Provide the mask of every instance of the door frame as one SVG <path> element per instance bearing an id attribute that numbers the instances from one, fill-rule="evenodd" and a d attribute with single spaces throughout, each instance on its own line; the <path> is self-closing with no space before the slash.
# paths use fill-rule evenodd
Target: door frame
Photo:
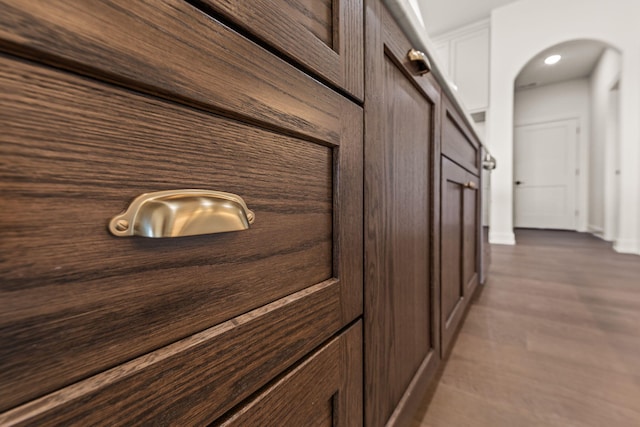
<path id="1" fill-rule="evenodd" d="M 575 223 L 576 231 L 583 232 L 587 232 L 588 227 L 587 223 L 588 217 L 588 186 L 589 170 L 588 147 L 590 135 L 590 130 L 580 114 L 563 115 L 544 116 L 522 121 L 514 122 L 513 127 L 513 166 L 514 182 L 516 171 L 516 159 L 515 136 L 516 128 L 524 126 L 539 125 L 563 121 L 575 120 L 578 128 L 578 137 L 576 138 L 575 151 L 576 167 L 579 172 L 575 177 L 575 207 L 578 212 Z M 515 184 L 512 191 L 513 222 L 515 225 Z"/>
<path id="2" fill-rule="evenodd" d="M 619 87 L 621 82 L 619 75 L 610 86 L 608 90 L 608 98 L 606 128 L 604 171 L 604 227 L 603 236 L 604 240 L 614 242 L 618 239 L 620 204 L 620 141 L 620 91 Z"/>

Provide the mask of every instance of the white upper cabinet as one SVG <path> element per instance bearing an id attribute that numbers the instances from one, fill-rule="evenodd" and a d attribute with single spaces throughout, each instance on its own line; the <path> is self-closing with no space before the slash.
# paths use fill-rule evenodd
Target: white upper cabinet
<path id="1" fill-rule="evenodd" d="M 490 20 L 484 20 L 447 33 L 434 38 L 434 42 L 439 59 L 450 80 L 460 95 L 466 107 L 472 112 L 484 111 L 488 108 L 489 90 L 490 44 Z"/>

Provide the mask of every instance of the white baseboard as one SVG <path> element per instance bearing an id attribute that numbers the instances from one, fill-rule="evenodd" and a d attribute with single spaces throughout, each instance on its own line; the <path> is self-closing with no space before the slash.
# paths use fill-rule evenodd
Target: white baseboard
<path id="1" fill-rule="evenodd" d="M 613 246 L 614 250 L 619 253 L 640 255 L 640 245 L 638 241 L 634 239 L 618 239 Z"/>
<path id="2" fill-rule="evenodd" d="M 503 233 L 493 232 L 489 231 L 489 243 L 493 244 L 508 245 L 516 245 L 515 236 L 513 232 L 509 233 L 510 232 Z"/>
<path id="3" fill-rule="evenodd" d="M 604 229 L 601 227 L 596 226 L 592 225 L 588 225 L 587 229 L 587 233 L 588 232 L 601 239 L 606 240 L 604 234 Z"/>

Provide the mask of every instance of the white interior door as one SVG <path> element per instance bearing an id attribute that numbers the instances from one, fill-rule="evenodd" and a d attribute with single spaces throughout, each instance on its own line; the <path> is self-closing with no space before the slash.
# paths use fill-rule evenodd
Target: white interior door
<path id="1" fill-rule="evenodd" d="M 514 209 L 515 215 L 514 222 L 516 227 L 533 228 L 562 229 L 576 230 L 576 190 L 577 120 L 564 120 L 531 125 L 519 126 L 515 127 L 514 162 Z"/>

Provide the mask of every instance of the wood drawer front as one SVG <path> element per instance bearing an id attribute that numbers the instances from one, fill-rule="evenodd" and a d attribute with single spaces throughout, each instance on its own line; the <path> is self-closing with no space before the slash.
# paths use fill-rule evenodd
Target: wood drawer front
<path id="1" fill-rule="evenodd" d="M 254 426 L 269 427 L 297 427 L 302 426 L 353 427 L 362 426 L 362 324 L 357 323 L 341 335 L 335 338 L 301 362 L 279 380 L 224 419 L 214 423 L 213 426 L 236 427 Z"/>
<path id="2" fill-rule="evenodd" d="M 109 370 L 6 412 L 0 414 L 0 425 L 120 426 L 143 425 L 206 425 L 221 416 L 328 339 L 340 329 L 339 309 L 340 291 L 337 281 L 331 280 L 301 291 Z M 348 403 L 357 411 L 359 374 L 356 364 L 360 356 L 358 343 L 354 337 L 355 331 L 327 345 L 331 349 L 330 360 L 321 363 L 341 399 L 354 399 Z M 333 362 L 337 362 L 329 370 L 327 365 Z"/>
<path id="3" fill-rule="evenodd" d="M 157 96 L 173 99 L 210 111 L 254 122 L 337 145 L 341 142 L 344 108 L 349 101 L 316 81 L 304 73 L 182 0 L 58 0 L 42 1 L 0 0 L 0 50 L 106 80 Z"/>
<path id="4" fill-rule="evenodd" d="M 322 281 L 335 278 L 341 294 L 337 317 L 343 325 L 361 313 L 361 217 L 359 145 L 362 138 L 362 111 L 357 107 L 344 109 L 343 143 L 335 147 L 289 136 L 33 64 L 0 56 L 0 114 L 3 130 L 0 140 L 0 289 L 3 308 L 0 318 L 0 407 L 1 411 L 116 365 Z M 105 228 L 110 218 L 125 208 L 133 197 L 145 192 L 181 188 L 202 188 L 227 191 L 241 195 L 257 216 L 251 229 L 240 232 L 172 239 L 115 238 Z"/>
<path id="5" fill-rule="evenodd" d="M 329 82 L 342 88 L 360 100 L 364 99 L 363 76 L 363 7 L 362 0 L 299 0 L 293 1 L 279 0 L 201 0 L 212 10 L 222 15 L 247 32 L 251 33 Z"/>
<path id="6" fill-rule="evenodd" d="M 447 100 L 445 103 L 442 126 L 442 153 L 446 156 L 466 169 L 478 175 L 480 171 L 480 147 L 473 136 L 471 132 L 467 130 L 463 120 L 455 110 L 451 103 Z"/>

